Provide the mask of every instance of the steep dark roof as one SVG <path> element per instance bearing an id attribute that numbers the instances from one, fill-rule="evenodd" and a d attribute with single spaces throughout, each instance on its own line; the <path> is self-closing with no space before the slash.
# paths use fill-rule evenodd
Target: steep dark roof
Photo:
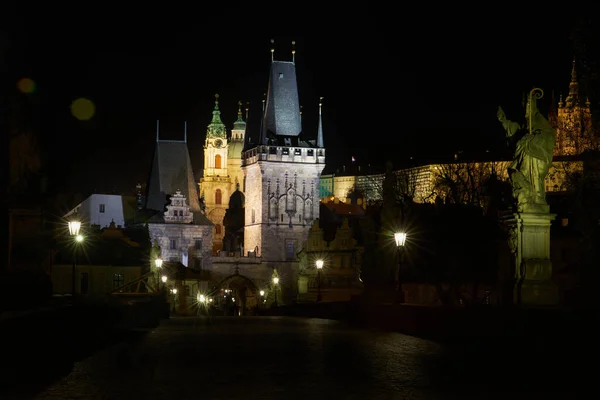
<path id="1" fill-rule="evenodd" d="M 199 200 L 196 181 L 194 175 L 186 141 L 157 141 L 154 159 L 152 167 L 148 191 L 147 208 L 159 211 L 164 211 L 167 204 L 167 196 L 175 194 L 178 189 L 187 198 L 187 202 L 195 213 L 200 210 Z"/>
<path id="2" fill-rule="evenodd" d="M 295 65 L 293 62 L 277 61 L 273 61 L 271 67 L 264 121 L 265 128 L 276 135 L 293 136 L 297 136 L 302 132 L 300 110 Z"/>

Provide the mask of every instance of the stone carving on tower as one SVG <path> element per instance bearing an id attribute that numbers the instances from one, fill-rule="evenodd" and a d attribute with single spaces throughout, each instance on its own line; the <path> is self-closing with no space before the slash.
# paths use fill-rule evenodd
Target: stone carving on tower
<path id="1" fill-rule="evenodd" d="M 199 182 L 200 193 L 205 203 L 207 217 L 214 224 L 213 233 L 213 252 L 219 251 L 222 247 L 222 243 L 224 235 L 223 219 L 228 205 L 231 192 L 231 180 L 228 171 L 228 141 L 226 132 L 226 128 L 221 119 L 221 115 L 219 107 L 219 95 L 215 94 L 215 105 L 211 122 L 208 126 L 204 148 L 204 165 L 203 176 Z"/>
<path id="2" fill-rule="evenodd" d="M 165 223 L 183 223 L 188 224 L 193 221 L 193 214 L 191 210 L 191 207 L 187 205 L 186 197 L 182 194 L 179 189 L 175 194 L 171 196 L 170 204 L 166 206 L 167 210 L 164 213 L 164 217 Z"/>
<path id="3" fill-rule="evenodd" d="M 557 142 L 554 151 L 554 156 L 571 156 L 578 155 L 588 150 L 592 150 L 598 148 L 598 142 L 593 132 L 592 122 L 589 99 L 583 100 L 580 95 L 580 90 L 576 72 L 576 64 L 574 59 L 572 67 L 571 80 L 567 97 L 563 100 L 563 95 L 560 96 L 556 118 Z"/>

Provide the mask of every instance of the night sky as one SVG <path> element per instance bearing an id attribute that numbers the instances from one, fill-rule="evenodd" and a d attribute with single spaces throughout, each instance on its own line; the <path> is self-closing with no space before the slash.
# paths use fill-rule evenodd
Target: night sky
<path id="1" fill-rule="evenodd" d="M 65 29 L 41 34 L 16 30 L 6 33 L 9 97 L 23 115 L 33 116 L 26 122 L 42 139 L 46 163 L 53 187 L 65 190 L 131 193 L 136 183 L 147 181 L 154 148 L 156 119 L 160 119 L 162 139 L 182 139 L 185 120 L 188 124 L 188 145 L 197 177 L 201 177 L 203 142 L 212 111 L 215 93 L 219 93 L 223 121 L 230 130 L 237 113 L 237 101 L 250 102 L 249 135 L 257 136 L 263 95 L 267 88 L 270 56 L 270 38 L 275 38 L 275 59 L 291 60 L 291 41 L 296 40 L 296 62 L 305 137 L 316 137 L 319 96 L 323 96 L 324 134 L 328 155 L 328 171 L 349 164 L 353 155 L 359 163 L 378 165 L 390 158 L 398 166 L 410 157 L 419 159 L 452 154 L 459 150 L 472 151 L 497 150 L 505 142 L 502 129 L 496 118 L 497 105 L 503 105 L 510 119 L 520 118 L 521 95 L 535 85 L 546 90 L 546 102 L 552 94 L 567 93 L 572 61 L 576 51 L 570 38 L 575 22 L 561 17 L 547 17 L 534 24 L 525 15 L 512 21 L 490 13 L 458 18 L 428 17 L 420 24 L 411 21 L 413 28 L 397 21 L 397 31 L 389 20 L 379 32 L 376 24 L 339 26 L 337 35 L 290 36 L 211 33 L 190 27 L 177 29 L 120 26 L 78 33 Z M 87 98 L 96 105 L 96 114 L 88 121 L 79 121 L 71 115 L 70 104 L 78 98 Z M 36 82 L 35 92 L 26 94 L 17 91 L 17 82 L 24 77 Z"/>

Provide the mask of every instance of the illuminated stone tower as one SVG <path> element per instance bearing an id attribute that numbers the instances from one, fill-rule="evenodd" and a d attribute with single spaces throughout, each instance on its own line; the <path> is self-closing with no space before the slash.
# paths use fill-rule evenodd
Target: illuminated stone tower
<path id="1" fill-rule="evenodd" d="M 592 128 L 592 122 L 590 110 L 590 103 L 587 98 L 584 103 L 580 96 L 579 85 L 577 80 L 575 60 L 573 62 L 571 80 L 569 87 L 569 93 L 564 102 L 561 95 L 558 105 L 557 118 L 557 139 L 554 151 L 554 156 L 561 156 L 578 155 L 587 150 L 594 148 L 595 139 Z"/>
<path id="2" fill-rule="evenodd" d="M 218 101 L 218 93 L 215 97 L 215 105 L 212 120 L 208 126 L 204 148 L 204 164 L 203 177 L 199 182 L 201 196 L 204 197 L 206 208 L 206 214 L 209 220 L 214 224 L 213 237 L 213 251 L 221 250 L 224 233 L 223 218 L 228 207 L 229 198 L 231 194 L 231 180 L 228 174 L 228 144 L 225 126 L 221 119 Z"/>
<path id="3" fill-rule="evenodd" d="M 325 165 L 325 151 L 321 125 L 318 131 L 317 140 L 304 140 L 302 134 L 301 119 L 295 65 L 295 51 L 292 51 L 292 61 L 275 61 L 272 47 L 270 73 L 266 103 L 264 109 L 259 141 L 245 149 L 242 159 L 242 168 L 246 180 L 245 195 L 245 213 L 244 246 L 245 252 L 254 251 L 267 263 L 278 268 L 283 280 L 286 275 L 285 265 L 292 266 L 297 259 L 296 255 L 305 242 L 314 220 L 319 217 L 319 177 Z"/>

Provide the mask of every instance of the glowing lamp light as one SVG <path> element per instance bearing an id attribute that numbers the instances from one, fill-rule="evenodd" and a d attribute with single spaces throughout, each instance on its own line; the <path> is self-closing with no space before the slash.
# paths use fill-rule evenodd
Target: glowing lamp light
<path id="1" fill-rule="evenodd" d="M 76 241 L 78 242 L 82 242 L 84 238 L 83 237 L 82 235 L 77 235 L 75 238 Z"/>
<path id="2" fill-rule="evenodd" d="M 177 294 L 177 289 L 174 288 L 172 291 L 173 291 L 173 294 Z"/>
<path id="3" fill-rule="evenodd" d="M 68 221 L 69 232 L 71 236 L 78 236 L 81 226 L 81 222 L 77 221 L 70 221 L 69 223 Z"/>
<path id="4" fill-rule="evenodd" d="M 278 277 L 275 277 L 273 278 L 273 282 L 276 286 L 279 282 L 279 278 Z"/>
<path id="5" fill-rule="evenodd" d="M 200 303 L 205 303 L 206 301 L 206 299 L 204 295 L 200 295 L 199 298 Z"/>
<path id="6" fill-rule="evenodd" d="M 397 247 L 401 247 L 404 246 L 406 241 L 407 235 L 405 232 L 398 232 L 394 234 L 394 237 L 396 244 Z"/>
<path id="7" fill-rule="evenodd" d="M 264 296 L 265 295 L 265 291 L 263 290 L 262 290 L 258 293 L 260 293 L 260 296 Z"/>
<path id="8" fill-rule="evenodd" d="M 163 275 L 161 278 L 162 282 L 165 283 L 167 282 L 167 276 Z"/>
<path id="9" fill-rule="evenodd" d="M 28 93 L 26 94 L 34 93 L 36 89 L 36 85 L 34 81 L 32 79 L 28 78 L 23 78 L 18 81 L 17 86 L 18 90 L 22 92 L 23 93 Z"/>
<path id="10" fill-rule="evenodd" d="M 155 264 L 157 268 L 161 268 L 163 263 L 163 261 L 160 257 L 156 259 L 155 260 Z"/>
<path id="11" fill-rule="evenodd" d="M 322 260 L 317 260 L 316 263 L 316 268 L 320 270 L 321 269 L 322 269 L 324 265 L 324 261 Z"/>
<path id="12" fill-rule="evenodd" d="M 90 119 L 94 116 L 95 112 L 95 106 L 93 102 L 88 99 L 80 98 L 72 102 L 71 111 L 74 117 L 79 120 L 85 121 Z"/>

